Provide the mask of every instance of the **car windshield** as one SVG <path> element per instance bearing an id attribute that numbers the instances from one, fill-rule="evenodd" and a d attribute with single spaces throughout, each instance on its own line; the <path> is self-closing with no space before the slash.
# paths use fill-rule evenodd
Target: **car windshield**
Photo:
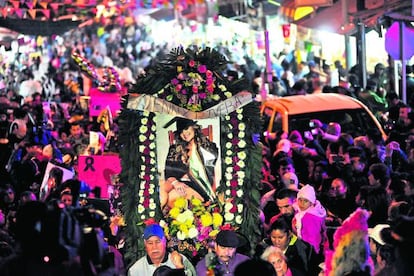
<path id="1" fill-rule="evenodd" d="M 293 115 L 289 115 L 289 132 L 293 130 L 306 131 L 312 129 L 309 125 L 310 120 L 315 119 L 319 119 L 323 124 L 328 124 L 331 122 L 336 122 L 341 125 L 342 133 L 347 133 L 355 137 L 367 134 L 366 133 L 366 130 L 370 128 L 377 128 L 376 124 L 365 110 L 361 108 L 362 109 L 337 110 Z"/>

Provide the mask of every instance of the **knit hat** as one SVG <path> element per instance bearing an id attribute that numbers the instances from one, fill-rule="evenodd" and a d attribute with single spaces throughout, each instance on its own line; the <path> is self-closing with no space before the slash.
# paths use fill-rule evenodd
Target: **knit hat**
<path id="1" fill-rule="evenodd" d="M 371 238 L 381 245 L 384 245 L 385 243 L 381 236 L 381 231 L 386 228 L 388 228 L 391 226 L 387 224 L 378 224 L 373 228 L 368 228 L 368 234 L 370 238 Z"/>
<path id="2" fill-rule="evenodd" d="M 316 201 L 316 196 L 315 191 L 312 185 L 306 184 L 306 185 L 302 187 L 299 191 L 297 195 L 297 199 L 302 198 L 309 200 L 310 202 L 314 204 Z"/>
<path id="3" fill-rule="evenodd" d="M 288 172 L 282 175 L 282 181 L 285 187 L 292 190 L 298 191 L 298 185 L 299 183 L 298 178 L 296 174 L 292 172 Z"/>

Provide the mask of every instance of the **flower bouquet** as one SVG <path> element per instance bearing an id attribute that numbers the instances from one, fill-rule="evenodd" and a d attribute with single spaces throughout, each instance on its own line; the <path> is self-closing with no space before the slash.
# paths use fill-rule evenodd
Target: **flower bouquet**
<path id="1" fill-rule="evenodd" d="M 222 211 L 218 204 L 203 203 L 200 199 L 194 198 L 188 200 L 184 198 L 179 198 L 174 202 L 174 206 L 167 213 L 164 220 L 161 220 L 160 224 L 164 229 L 166 235 L 169 241 L 168 246 L 175 249 L 191 258 L 200 257 L 204 256 L 207 252 L 211 242 L 223 227 L 230 227 L 232 226 L 223 225 L 224 220 L 221 213 Z"/>

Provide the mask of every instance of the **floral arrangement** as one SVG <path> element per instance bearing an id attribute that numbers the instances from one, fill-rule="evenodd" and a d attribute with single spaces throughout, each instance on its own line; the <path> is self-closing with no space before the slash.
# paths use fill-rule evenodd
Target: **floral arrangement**
<path id="1" fill-rule="evenodd" d="M 133 262 L 145 254 L 142 238 L 144 225 L 150 221 L 159 222 L 164 228 L 171 246 L 191 257 L 195 255 L 202 257 L 206 252 L 208 244 L 220 229 L 236 229 L 243 233 L 253 245 L 261 234 L 258 226 L 260 194 L 258 190 L 260 183 L 260 170 L 262 162 L 261 150 L 253 136 L 261 131 L 261 124 L 259 104 L 254 102 L 227 114 L 220 115 L 220 139 L 222 175 L 217 190 L 221 202 L 202 203 L 198 200 L 176 200 L 174 207 L 164 214 L 160 207 L 156 152 L 156 122 L 154 113 L 127 109 L 128 95 L 123 97 L 123 109 L 119 118 L 122 170 L 121 175 L 125 184 L 122 190 L 123 211 L 126 224 L 126 262 Z M 246 91 L 246 84 L 241 80 L 230 82 L 220 73 L 225 70 L 226 58 L 216 51 L 209 48 L 201 49 L 184 49 L 180 47 L 171 51 L 165 58 L 157 63 L 137 80 L 136 84 L 128 93 L 151 95 L 191 111 L 203 111 L 216 105 L 242 91 Z"/>
<path id="2" fill-rule="evenodd" d="M 174 203 L 174 205 L 165 216 L 165 219 L 161 220 L 160 224 L 163 228 L 168 239 L 170 247 L 176 247 L 181 252 L 186 253 L 190 256 L 195 256 L 201 251 L 207 252 L 209 242 L 214 238 L 223 226 L 224 219 L 223 218 L 220 206 L 217 204 L 203 203 L 200 199 L 194 198 L 188 200 L 184 198 L 178 198 Z M 227 227 L 232 227 L 228 225 Z"/>
<path id="3" fill-rule="evenodd" d="M 243 109 L 240 108 L 228 115 L 224 116 L 223 127 L 227 129 L 225 138 L 223 137 L 225 146 L 224 157 L 224 174 L 225 182 L 224 194 L 227 199 L 225 204 L 224 213 L 225 222 L 233 223 L 236 225 L 241 225 L 243 221 L 243 185 L 245 180 L 246 172 L 245 174 L 246 165 L 245 161 L 247 157 L 246 151 L 245 130 L 246 126 L 243 120 Z"/>

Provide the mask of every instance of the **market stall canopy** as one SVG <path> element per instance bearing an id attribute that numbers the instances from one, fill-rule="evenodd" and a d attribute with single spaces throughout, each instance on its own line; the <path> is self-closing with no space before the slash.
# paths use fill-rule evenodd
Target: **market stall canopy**
<path id="1" fill-rule="evenodd" d="M 369 29 L 381 29 L 378 27 L 384 23 L 382 19 L 387 13 L 396 12 L 404 14 L 411 13 L 412 1 L 408 0 L 400 1 L 402 0 L 364 0 L 360 1 L 356 0 L 318 0 L 314 1 L 308 0 L 284 0 L 281 4 L 280 15 L 285 16 L 289 22 L 308 28 L 328 31 L 335 33 L 353 35 L 356 31 L 356 24 L 359 22 L 363 23 Z M 318 6 L 314 4 L 318 2 Z"/>

